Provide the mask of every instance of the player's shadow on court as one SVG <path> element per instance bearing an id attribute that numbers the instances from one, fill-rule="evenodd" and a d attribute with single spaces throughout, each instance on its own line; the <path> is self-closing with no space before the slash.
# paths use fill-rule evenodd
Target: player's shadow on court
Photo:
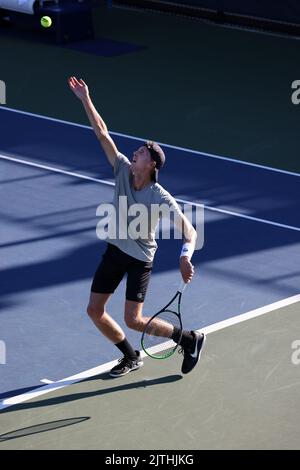
<path id="1" fill-rule="evenodd" d="M 85 399 L 117 392 L 135 389 L 151 387 L 157 385 L 165 384 L 175 382 L 184 378 L 178 374 L 176 375 L 171 375 L 154 379 L 144 379 L 140 381 L 132 383 L 109 387 L 102 390 L 97 390 L 88 392 L 76 393 L 43 400 L 15 405 L 1 411 L 0 414 L 16 410 L 24 410 L 63 404 L 83 399 Z M 109 380 L 113 381 L 115 380 L 107 374 L 100 376 L 96 376 L 82 381 L 81 384 L 88 382 L 99 380 Z M 53 387 L 57 386 L 57 383 L 53 383 Z"/>

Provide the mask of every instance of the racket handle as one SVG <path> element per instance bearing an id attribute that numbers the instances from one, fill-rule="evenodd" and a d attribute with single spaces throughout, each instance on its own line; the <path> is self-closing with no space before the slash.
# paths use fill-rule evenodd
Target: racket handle
<path id="1" fill-rule="evenodd" d="M 183 292 L 187 285 L 182 279 L 179 285 L 178 290 L 180 293 L 184 293 Z"/>

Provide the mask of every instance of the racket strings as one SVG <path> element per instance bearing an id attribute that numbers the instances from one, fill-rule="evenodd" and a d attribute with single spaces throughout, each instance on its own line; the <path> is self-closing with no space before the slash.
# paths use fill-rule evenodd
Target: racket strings
<path id="1" fill-rule="evenodd" d="M 144 331 L 142 342 L 143 347 L 147 354 L 157 358 L 162 358 L 170 356 L 174 352 L 177 347 L 177 343 L 172 339 L 171 340 L 175 327 L 181 330 L 182 328 L 181 322 L 179 316 L 174 312 L 170 310 L 166 310 L 153 317 L 147 325 Z M 168 341 L 167 347 L 163 345 L 164 341 Z"/>

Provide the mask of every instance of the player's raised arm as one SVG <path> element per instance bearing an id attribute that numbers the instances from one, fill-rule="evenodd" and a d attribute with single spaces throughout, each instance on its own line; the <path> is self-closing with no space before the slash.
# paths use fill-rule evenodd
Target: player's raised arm
<path id="1" fill-rule="evenodd" d="M 114 166 L 116 158 L 117 158 L 118 150 L 113 140 L 109 135 L 107 127 L 105 123 L 95 108 L 90 97 L 88 87 L 85 82 L 81 79 L 79 80 L 75 77 L 70 77 L 68 81 L 70 88 L 73 92 L 81 101 L 84 107 L 87 114 L 89 120 L 95 132 L 108 159 L 112 166 Z"/>

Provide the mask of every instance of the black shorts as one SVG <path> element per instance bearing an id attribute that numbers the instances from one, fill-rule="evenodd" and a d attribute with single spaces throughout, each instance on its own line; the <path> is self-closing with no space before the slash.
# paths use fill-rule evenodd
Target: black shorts
<path id="1" fill-rule="evenodd" d="M 96 271 L 94 277 L 92 284 L 91 291 L 95 293 L 113 293 L 118 286 L 125 274 L 127 273 L 126 298 L 128 300 L 139 302 L 144 302 L 145 297 L 151 274 L 153 262 L 142 261 L 130 256 L 122 251 L 117 247 L 108 243 L 108 246 Z"/>

